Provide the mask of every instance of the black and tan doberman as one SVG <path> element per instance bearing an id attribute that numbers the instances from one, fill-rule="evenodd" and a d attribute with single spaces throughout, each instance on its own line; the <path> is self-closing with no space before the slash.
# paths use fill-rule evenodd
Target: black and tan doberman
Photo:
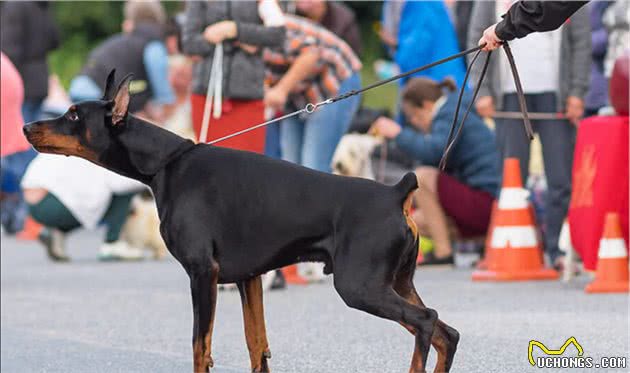
<path id="1" fill-rule="evenodd" d="M 161 222 L 161 233 L 170 251 L 189 275 L 194 314 L 193 351 L 195 372 L 207 372 L 212 365 L 211 346 L 218 283 L 237 283 L 241 295 L 247 344 L 253 372 L 269 372 L 267 361 L 270 355 L 265 328 L 260 274 L 297 262 L 318 261 L 325 263 L 324 273 L 334 274 L 334 287 L 348 306 L 400 323 L 416 337 L 410 372 L 424 372 L 431 343 L 438 352 L 436 371 L 449 371 L 459 338 L 458 332 L 439 320 L 436 310 L 425 307 L 415 289 L 412 281 L 418 248 L 416 228 L 408 214 L 412 196 L 418 185 L 415 175 L 409 172 L 396 186 L 386 186 L 369 180 L 331 175 L 252 153 L 191 142 L 127 113 L 130 77 L 125 77 L 116 88 L 112 71 L 102 99 L 74 104 L 62 117 L 32 123 L 24 126 L 24 133 L 32 145 L 40 152 L 79 156 L 120 174 L 143 182 L 150 186 L 155 196 Z"/>

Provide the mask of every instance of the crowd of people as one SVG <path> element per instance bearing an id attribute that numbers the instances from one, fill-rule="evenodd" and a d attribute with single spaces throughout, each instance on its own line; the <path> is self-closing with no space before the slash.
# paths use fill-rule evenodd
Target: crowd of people
<path id="1" fill-rule="evenodd" d="M 91 51 L 80 72 L 71 81 L 67 95 L 51 75 L 46 62 L 47 53 L 62 44 L 51 10 L 54 5 L 44 2 L 4 2 L 2 6 L 2 225 L 5 233 L 19 233 L 27 220 L 43 226 L 37 233 L 51 260 L 68 260 L 62 238 L 77 227 L 92 228 L 104 223 L 108 232 L 99 253 L 99 259 L 142 259 L 142 250 L 121 238 L 121 231 L 130 214 L 133 196 L 143 191 L 143 186 L 80 159 L 37 155 L 20 133 L 23 123 L 63 113 L 71 102 L 101 98 L 108 73 L 115 68 L 119 78 L 133 72 L 131 112 L 181 135 L 204 143 L 361 87 L 363 45 L 359 24 L 352 8 L 343 3 L 318 0 L 274 1 L 186 1 L 178 14 L 169 17 L 160 2 L 130 0 L 125 3 L 121 33 L 109 37 Z M 497 112 L 517 112 L 521 109 L 506 58 L 497 52 L 491 61 L 473 111 L 464 124 L 445 171 L 438 170 L 469 60 L 457 59 L 400 80 L 396 114 L 365 115 L 360 94 L 280 122 L 221 142 L 217 145 L 266 154 L 324 172 L 333 172 L 332 157 L 343 135 L 357 131 L 383 140 L 381 146 L 393 155 L 384 166 L 400 172 L 416 170 L 422 189 L 416 196 L 414 218 L 423 235 L 432 241 L 433 250 L 425 255 L 424 264 L 453 264 L 455 239 L 484 238 L 502 177 L 502 158 L 518 157 L 525 185 L 529 176 L 530 144 L 522 129 L 522 119 L 495 119 Z M 559 114 L 556 118 L 534 121 L 534 129 L 541 140 L 547 189 L 544 204 L 544 246 L 552 266 L 561 267 L 558 237 L 570 203 L 574 140 L 581 119 L 609 111 L 608 83 L 615 59 L 628 53 L 630 7 L 627 1 L 595 1 L 581 9 L 557 30 L 535 34 L 511 42 L 530 112 Z M 513 1 L 414 1 L 384 0 L 378 34 L 391 71 L 406 71 L 476 46 L 481 35 L 509 9 Z M 462 102 L 466 108 L 482 65 L 474 65 Z M 382 160 L 367 158 L 377 168 Z"/>

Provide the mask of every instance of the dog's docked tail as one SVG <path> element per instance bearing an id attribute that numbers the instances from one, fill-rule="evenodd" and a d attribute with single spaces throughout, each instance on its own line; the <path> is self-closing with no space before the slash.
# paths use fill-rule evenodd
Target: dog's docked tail
<path id="1" fill-rule="evenodd" d="M 417 227 L 415 223 L 411 217 L 411 211 L 413 200 L 413 195 L 414 191 L 418 188 L 418 183 L 417 176 L 412 172 L 408 172 L 394 187 L 399 193 L 401 200 L 402 207 L 406 222 L 417 241 L 418 237 L 418 231 Z"/>

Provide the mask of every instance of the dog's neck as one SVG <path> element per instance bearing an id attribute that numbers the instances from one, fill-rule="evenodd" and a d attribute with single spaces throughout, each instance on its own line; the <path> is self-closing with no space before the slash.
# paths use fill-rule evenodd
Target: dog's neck
<path id="1" fill-rule="evenodd" d="M 155 175 L 172 160 L 193 147 L 194 143 L 160 127 L 130 115 L 120 129 L 114 129 L 112 145 L 97 159 L 101 165 L 115 172 L 142 182 L 148 185 Z"/>

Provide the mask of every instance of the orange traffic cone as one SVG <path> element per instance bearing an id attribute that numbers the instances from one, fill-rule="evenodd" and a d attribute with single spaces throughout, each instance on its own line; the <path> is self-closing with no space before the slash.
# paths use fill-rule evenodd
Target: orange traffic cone
<path id="1" fill-rule="evenodd" d="M 503 183 L 496 209 L 493 213 L 491 220 L 493 227 L 488 231 L 489 236 L 486 251 L 486 257 L 487 269 L 473 272 L 472 279 L 476 281 L 510 281 L 556 279 L 559 274 L 552 269 L 543 268 L 542 253 L 536 231 L 533 212 L 527 199 L 529 193 L 522 185 L 521 176 L 518 159 L 509 158 L 504 160 L 504 172 Z"/>
<path id="2" fill-rule="evenodd" d="M 611 212 L 606 215 L 603 235 L 599 245 L 598 259 L 595 277 L 594 281 L 585 287 L 585 292 L 590 293 L 629 292 L 629 270 L 628 255 L 626 245 L 621 233 L 621 227 L 619 215 Z"/>
<path id="3" fill-rule="evenodd" d="M 299 275 L 298 271 L 298 267 L 296 263 L 293 265 L 287 266 L 282 269 L 282 272 L 284 276 L 287 283 L 291 284 L 304 285 L 309 283 L 306 279 Z"/>

